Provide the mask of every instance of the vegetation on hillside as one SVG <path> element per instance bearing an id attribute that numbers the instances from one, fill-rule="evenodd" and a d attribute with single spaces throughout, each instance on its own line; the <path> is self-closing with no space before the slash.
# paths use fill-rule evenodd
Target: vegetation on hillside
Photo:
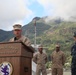
<path id="1" fill-rule="evenodd" d="M 73 33 L 76 32 L 76 22 L 70 22 L 59 20 L 61 19 L 55 20 L 50 20 L 50 22 L 46 23 L 44 20 L 44 18 L 41 18 L 35 17 L 30 23 L 24 26 L 23 26 L 22 30 L 23 28 L 23 35 L 29 37 L 32 42 L 33 45 L 34 43 L 34 38 L 35 34 L 34 36 L 35 32 L 34 30 L 35 26 L 34 23 L 34 19 L 38 19 L 36 21 L 36 35 L 37 33 L 36 38 L 37 44 L 43 44 L 44 48 L 46 51 L 49 57 L 54 49 L 55 51 L 55 47 L 56 43 L 59 43 L 61 47 L 61 51 L 62 49 L 64 51 L 66 55 L 66 60 L 67 58 L 66 63 L 70 63 L 71 61 L 71 57 L 70 52 L 71 46 L 72 46 L 74 42 L 73 37 Z M 12 31 L 7 31 L 9 32 L 1 30 L 0 31 L 0 40 L 1 42 L 4 41 L 8 41 L 12 36 L 13 38 L 13 34 Z"/>

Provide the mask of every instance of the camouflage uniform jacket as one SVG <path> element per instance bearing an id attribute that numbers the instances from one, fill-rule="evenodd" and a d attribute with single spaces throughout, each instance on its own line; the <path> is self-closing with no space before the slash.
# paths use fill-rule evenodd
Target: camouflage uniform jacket
<path id="1" fill-rule="evenodd" d="M 72 68 L 76 68 L 76 42 L 72 47 L 71 49 L 72 61 Z"/>
<path id="2" fill-rule="evenodd" d="M 25 45 L 30 46 L 31 44 L 30 40 L 26 37 L 24 36 L 20 36 L 22 37 L 17 40 L 16 37 L 11 38 L 9 41 L 9 42 L 20 41 L 24 43 Z"/>
<path id="3" fill-rule="evenodd" d="M 52 64 L 52 68 L 63 68 L 63 66 L 65 62 L 65 57 L 64 53 L 60 50 L 59 52 L 54 51 L 51 56 Z"/>
<path id="4" fill-rule="evenodd" d="M 33 60 L 37 65 L 41 67 L 45 66 L 45 65 L 47 61 L 47 55 L 44 53 L 42 53 L 42 54 L 38 52 L 34 55 Z"/>

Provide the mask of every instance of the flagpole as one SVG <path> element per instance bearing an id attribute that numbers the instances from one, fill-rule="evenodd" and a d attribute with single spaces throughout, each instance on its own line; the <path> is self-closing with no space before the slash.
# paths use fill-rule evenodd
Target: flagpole
<path id="1" fill-rule="evenodd" d="M 36 19 L 34 24 L 35 28 L 35 37 L 34 44 L 36 50 Z"/>

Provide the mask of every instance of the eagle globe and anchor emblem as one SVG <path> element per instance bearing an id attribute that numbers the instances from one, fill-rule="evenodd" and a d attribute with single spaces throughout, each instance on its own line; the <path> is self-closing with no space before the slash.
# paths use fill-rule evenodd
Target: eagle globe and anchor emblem
<path id="1" fill-rule="evenodd" d="M 13 71 L 11 63 L 7 62 L 2 62 L 0 65 L 0 75 L 11 75 L 12 73 L 12 69 Z"/>

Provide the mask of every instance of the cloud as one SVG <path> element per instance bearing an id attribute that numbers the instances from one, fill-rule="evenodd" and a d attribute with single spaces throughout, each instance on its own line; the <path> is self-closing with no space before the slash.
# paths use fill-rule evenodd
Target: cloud
<path id="1" fill-rule="evenodd" d="M 33 14 L 33 12 L 29 9 L 28 8 L 29 3 L 28 0 L 0 0 L 0 29 L 9 30 L 11 30 L 12 26 L 16 21 L 17 24 L 18 20 L 20 22 L 26 18 L 27 18 Z M 25 3 L 25 1 L 26 1 L 26 2 Z M 7 28 L 6 29 L 6 27 L 7 27 Z"/>
<path id="2" fill-rule="evenodd" d="M 53 16 L 51 18 L 56 17 L 60 17 L 65 19 L 66 20 L 71 20 L 76 21 L 76 7 L 75 9 L 76 5 L 76 0 L 0 0 L 0 29 L 9 30 L 13 29 L 12 28 L 12 25 L 15 23 L 22 23 L 22 24 L 26 22 L 27 22 L 27 19 L 28 21 L 31 16 L 31 19 L 34 15 L 35 17 L 36 9 L 33 8 L 33 11 L 32 8 L 29 7 L 36 7 L 36 4 L 33 3 L 37 3 L 38 5 L 38 2 L 40 7 L 41 5 L 44 9 L 46 11 L 42 13 L 41 11 L 41 14 L 44 14 L 48 16 Z M 37 10 L 39 10 L 38 8 Z M 36 16 L 38 16 L 37 14 Z M 50 19 L 50 17 L 48 18 Z"/>
<path id="3" fill-rule="evenodd" d="M 76 0 L 37 0 L 44 8 L 46 13 L 47 13 L 51 16 L 60 17 L 65 18 L 63 19 L 68 20 L 70 17 L 70 20 L 74 20 L 76 17 Z"/>

